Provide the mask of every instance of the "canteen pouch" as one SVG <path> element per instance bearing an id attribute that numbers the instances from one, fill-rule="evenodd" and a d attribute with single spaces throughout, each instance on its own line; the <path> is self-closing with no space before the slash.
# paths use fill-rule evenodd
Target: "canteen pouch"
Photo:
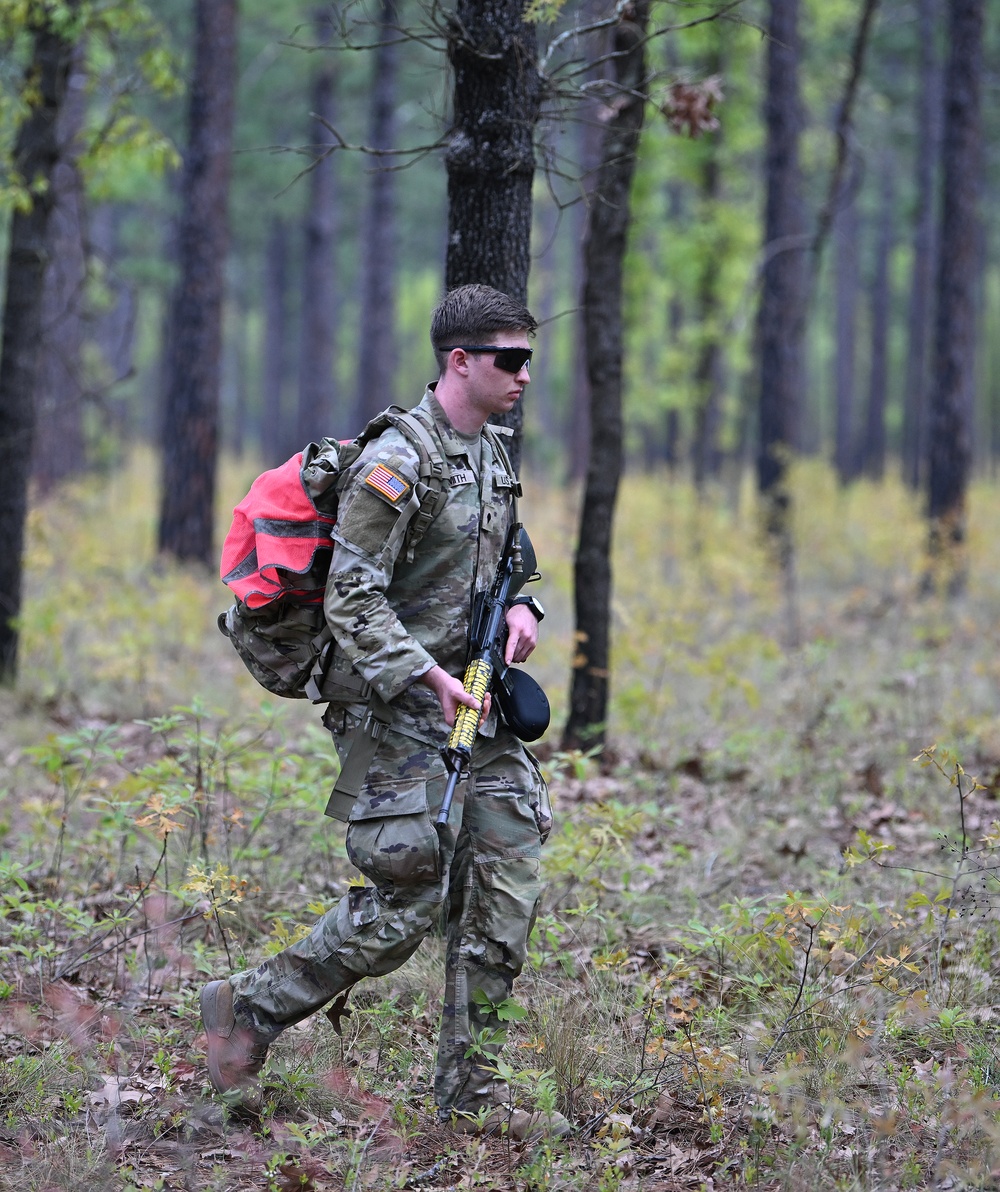
<path id="1" fill-rule="evenodd" d="M 513 733 L 522 741 L 533 742 L 543 735 L 550 723 L 550 707 L 547 697 L 537 681 L 524 671 L 512 667 L 506 669 L 502 675 L 497 674 L 492 689 L 504 721 Z"/>

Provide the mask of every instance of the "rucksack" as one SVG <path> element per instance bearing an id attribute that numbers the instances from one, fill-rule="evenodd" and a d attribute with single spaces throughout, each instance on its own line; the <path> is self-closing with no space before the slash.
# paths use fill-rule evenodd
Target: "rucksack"
<path id="1" fill-rule="evenodd" d="M 288 698 L 309 698 L 316 702 L 337 699 L 354 702 L 367 699 L 371 688 L 357 673 L 328 667 L 332 638 L 323 613 L 324 590 L 332 554 L 331 532 L 336 522 L 340 479 L 366 445 L 394 426 L 416 450 L 419 461 L 418 479 L 411 498 L 419 506 L 405 528 L 404 547 L 408 560 L 446 500 L 451 469 L 428 430 L 415 414 L 393 405 L 371 420 L 355 439 L 340 441 L 324 438 L 275 468 L 260 474 L 236 509 L 223 545 L 220 575 L 237 600 L 218 620 L 219 628 L 230 640 L 254 678 L 271 693 Z"/>

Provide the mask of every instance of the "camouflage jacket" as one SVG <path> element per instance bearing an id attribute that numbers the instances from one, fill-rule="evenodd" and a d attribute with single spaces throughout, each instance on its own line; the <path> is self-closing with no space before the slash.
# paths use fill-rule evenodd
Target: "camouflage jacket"
<path id="1" fill-rule="evenodd" d="M 418 476 L 419 461 L 415 450 L 402 433 L 392 428 L 367 445 L 341 484 L 333 554 L 325 598 L 325 614 L 338 647 L 335 667 L 352 667 L 391 704 L 395 729 L 439 746 L 448 734 L 436 695 L 416 680 L 437 664 L 459 679 L 464 671 L 474 595 L 492 583 L 511 519 L 515 479 L 484 433 L 468 436 L 455 431 L 434 395 L 431 385 L 414 411 L 431 433 L 451 469 L 446 501 L 409 558 L 399 519 L 413 516 L 415 509 L 409 498 Z M 488 736 L 495 732 L 495 711 L 483 727 Z"/>

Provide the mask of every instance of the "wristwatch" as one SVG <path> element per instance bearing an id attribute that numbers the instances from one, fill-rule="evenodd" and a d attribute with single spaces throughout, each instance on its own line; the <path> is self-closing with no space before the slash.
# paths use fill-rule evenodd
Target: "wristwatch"
<path id="1" fill-rule="evenodd" d="M 540 602 L 536 597 L 528 595 L 518 595 L 511 603 L 511 607 L 518 605 L 526 605 L 535 617 L 537 621 L 541 622 L 545 615 L 544 609 Z"/>

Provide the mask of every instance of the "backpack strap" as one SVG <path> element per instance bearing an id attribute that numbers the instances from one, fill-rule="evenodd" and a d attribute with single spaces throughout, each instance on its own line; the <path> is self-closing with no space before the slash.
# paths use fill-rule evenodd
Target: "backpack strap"
<path id="1" fill-rule="evenodd" d="M 409 441 L 416 451 L 419 459 L 419 475 L 410 504 L 417 505 L 415 514 L 409 518 L 400 516 L 389 540 L 393 544 L 395 534 L 406 534 L 406 561 L 412 563 L 416 548 L 447 500 L 451 469 L 429 429 L 415 412 L 393 406 L 383 412 L 382 416 Z"/>

